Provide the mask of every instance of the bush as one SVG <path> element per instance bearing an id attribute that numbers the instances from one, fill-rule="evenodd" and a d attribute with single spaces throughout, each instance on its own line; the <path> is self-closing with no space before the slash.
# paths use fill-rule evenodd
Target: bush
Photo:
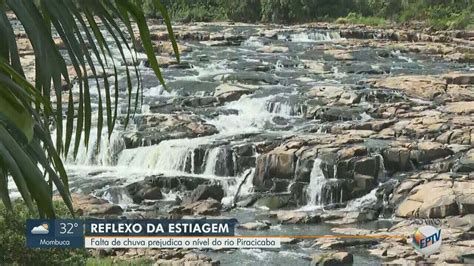
<path id="1" fill-rule="evenodd" d="M 2 204 L 0 204 L 0 262 L 7 264 L 32 265 L 81 265 L 85 264 L 88 255 L 86 249 L 28 249 L 26 246 L 26 238 L 25 234 L 26 228 L 26 219 L 33 218 L 24 203 L 18 202 L 14 204 L 14 213 L 8 212 Z M 63 203 L 55 202 L 55 208 L 59 217 L 71 217 L 66 207 Z"/>
<path id="2" fill-rule="evenodd" d="M 255 22 L 260 21 L 261 17 L 261 5 L 260 0 L 241 0 L 237 1 L 233 0 L 226 0 L 225 3 L 226 14 L 229 19 L 233 21 L 244 22 Z"/>
<path id="3" fill-rule="evenodd" d="M 385 19 L 380 17 L 376 17 L 370 16 L 365 17 L 355 13 L 351 13 L 346 16 L 346 17 L 339 18 L 334 22 L 341 24 L 360 24 L 376 26 L 380 26 L 387 25 L 388 21 Z"/>

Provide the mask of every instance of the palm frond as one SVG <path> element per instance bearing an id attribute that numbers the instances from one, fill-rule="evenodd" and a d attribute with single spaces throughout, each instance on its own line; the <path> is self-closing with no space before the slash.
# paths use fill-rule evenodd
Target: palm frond
<path id="1" fill-rule="evenodd" d="M 55 217 L 52 201 L 52 187 L 53 183 L 72 213 L 73 208 L 69 190 L 67 174 L 60 156 L 65 157 L 72 151 L 75 158 L 80 145 L 88 145 L 93 125 L 97 126 L 97 139 L 99 144 L 105 122 L 109 138 L 114 129 L 118 114 L 119 88 L 118 77 L 124 73 L 127 79 L 125 92 L 128 99 L 128 108 L 125 124 L 138 106 L 141 92 L 141 79 L 135 49 L 134 24 L 138 29 L 143 46 L 151 66 L 158 80 L 165 86 L 165 82 L 154 54 L 149 31 L 143 10 L 131 0 L 38 0 L 0 0 L 0 101 L 0 197 L 7 208 L 12 208 L 8 185 L 8 175 L 12 178 L 25 202 L 32 211 L 37 210 L 41 217 Z M 11 10 L 21 25 L 33 49 L 35 60 L 35 77 L 34 84 L 30 84 L 25 77 L 25 71 L 22 66 L 16 40 L 15 29 L 10 22 L 7 15 Z M 162 12 L 178 62 L 179 54 L 167 11 L 159 0 L 155 0 L 156 7 Z M 92 95 L 97 95 L 97 122 L 93 117 Z M 62 52 L 55 41 L 59 39 L 65 51 Z M 51 138 L 52 132 L 50 128 L 54 128 L 56 139 Z M 119 50 L 119 58 L 114 54 L 113 49 Z M 78 94 L 78 101 L 74 102 L 74 93 Z M 69 76 L 72 68 L 75 76 Z"/>

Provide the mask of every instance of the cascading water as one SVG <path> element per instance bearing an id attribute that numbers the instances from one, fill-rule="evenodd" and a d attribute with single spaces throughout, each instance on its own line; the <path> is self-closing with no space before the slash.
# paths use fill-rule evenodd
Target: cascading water
<path id="1" fill-rule="evenodd" d="M 327 42 L 342 39 L 340 33 L 337 31 L 323 31 L 319 32 L 304 32 L 292 34 L 290 34 L 289 39 L 293 42 Z"/>
<path id="2" fill-rule="evenodd" d="M 108 133 L 104 130 L 101 136 L 100 143 L 98 143 L 97 134 L 97 129 L 95 128 L 91 130 L 89 141 L 89 145 L 86 147 L 83 145 L 79 145 L 78 152 L 75 159 L 72 152 L 70 152 L 66 161 L 67 164 L 82 165 L 86 165 L 109 166 L 115 165 L 117 161 L 119 153 L 125 149 L 125 144 L 120 134 L 117 130 L 113 132 L 109 140 Z"/>
<path id="3" fill-rule="evenodd" d="M 322 161 L 318 158 L 316 158 L 313 163 L 313 167 L 310 174 L 310 182 L 307 188 L 306 192 L 307 194 L 308 206 L 321 206 L 323 202 L 322 194 L 324 185 L 328 182 L 327 181 L 320 166 Z"/>
<path id="4" fill-rule="evenodd" d="M 219 155 L 220 151 L 219 147 L 215 147 L 217 148 L 212 148 L 212 149 L 208 151 L 208 153 L 206 157 L 206 164 L 204 172 L 205 175 L 215 175 L 215 174 L 217 163 L 219 159 Z"/>

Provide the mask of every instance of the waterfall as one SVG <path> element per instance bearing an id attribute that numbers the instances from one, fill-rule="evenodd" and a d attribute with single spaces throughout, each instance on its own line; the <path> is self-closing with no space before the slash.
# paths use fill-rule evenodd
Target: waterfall
<path id="1" fill-rule="evenodd" d="M 362 207 L 370 206 L 374 206 L 378 200 L 376 196 L 376 193 L 379 188 L 375 188 L 369 193 L 361 197 L 348 202 L 345 209 L 347 211 L 359 211 L 364 208 Z"/>
<path id="2" fill-rule="evenodd" d="M 239 176 L 235 178 L 222 181 L 223 188 L 225 192 L 225 196 L 222 200 L 222 204 L 226 206 L 230 206 L 234 203 L 233 201 L 236 195 L 242 196 L 243 195 L 247 195 L 251 193 L 253 187 L 252 178 L 247 177 L 253 177 L 256 168 L 252 168 L 245 171 Z"/>
<path id="3" fill-rule="evenodd" d="M 186 139 L 179 139 L 177 140 L 171 140 L 163 141 L 157 145 L 134 148 L 135 149 L 126 149 L 120 154 L 117 165 L 120 166 L 125 166 L 137 169 L 148 169 L 160 172 L 185 172 L 187 166 L 191 167 L 194 150 L 197 146 L 195 143 Z"/>
<path id="4" fill-rule="evenodd" d="M 217 163 L 219 159 L 220 148 L 218 147 L 214 148 L 212 148 L 212 149 L 208 151 L 206 158 L 206 164 L 204 172 L 205 175 L 215 175 Z"/>
<path id="5" fill-rule="evenodd" d="M 113 132 L 109 139 L 108 135 L 107 130 L 103 131 L 101 136 L 100 143 L 98 143 L 97 134 L 97 129 L 93 128 L 90 133 L 89 143 L 87 147 L 82 143 L 79 145 L 78 152 L 76 158 L 74 158 L 72 149 L 65 160 L 67 164 L 84 165 L 89 165 L 108 166 L 115 165 L 118 159 L 118 155 L 121 151 L 125 149 L 125 144 L 120 133 L 117 130 Z M 73 146 L 74 140 L 72 140 L 71 149 Z"/>
<path id="6" fill-rule="evenodd" d="M 326 42 L 331 41 L 338 40 L 342 39 L 339 32 L 335 31 L 320 31 L 318 32 L 305 32 L 290 34 L 289 39 L 293 42 Z"/>
<path id="7" fill-rule="evenodd" d="M 306 191 L 308 199 L 308 205 L 313 206 L 319 206 L 323 204 L 323 200 L 322 195 L 324 185 L 327 183 L 320 165 L 322 161 L 318 158 L 316 158 L 313 163 L 313 167 L 310 174 L 310 182 L 308 186 Z"/>

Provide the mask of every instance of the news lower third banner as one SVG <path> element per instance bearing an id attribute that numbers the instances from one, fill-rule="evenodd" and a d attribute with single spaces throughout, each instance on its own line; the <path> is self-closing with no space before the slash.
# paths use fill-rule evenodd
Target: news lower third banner
<path id="1" fill-rule="evenodd" d="M 55 220 L 29 219 L 27 223 L 26 233 L 27 239 L 27 247 L 32 248 L 138 248 L 257 248 L 279 248 L 281 244 L 280 238 L 268 236 L 237 236 L 235 233 L 236 219 L 199 219 L 167 220 L 163 219 L 137 220 L 118 219 L 108 220 Z"/>

